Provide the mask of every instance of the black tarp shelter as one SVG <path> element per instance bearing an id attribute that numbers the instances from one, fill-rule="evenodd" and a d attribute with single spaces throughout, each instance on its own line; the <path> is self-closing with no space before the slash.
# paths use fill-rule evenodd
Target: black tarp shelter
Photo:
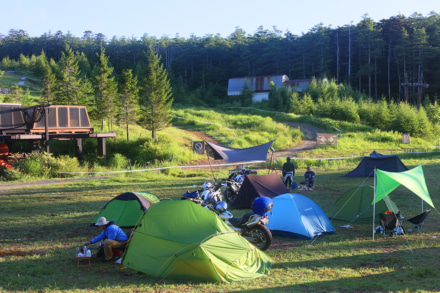
<path id="1" fill-rule="evenodd" d="M 380 154 L 374 151 L 368 156 L 364 157 L 358 166 L 353 170 L 345 175 L 343 177 L 370 177 L 374 176 L 374 168 L 381 170 L 391 172 L 401 172 L 409 170 L 396 155 L 389 156 Z"/>
<path id="2" fill-rule="evenodd" d="M 269 149 L 273 142 L 273 141 L 260 145 L 253 147 L 241 149 L 232 148 L 217 144 L 211 142 L 205 141 L 212 151 L 213 156 L 215 160 L 219 160 L 223 159 L 228 163 L 242 162 L 253 161 L 258 161 L 265 162 L 267 159 L 267 154 Z"/>
<path id="3" fill-rule="evenodd" d="M 289 193 L 289 191 L 281 179 L 279 174 L 275 173 L 264 175 L 246 175 L 238 194 L 235 200 L 230 203 L 230 206 L 236 208 L 251 208 L 252 203 L 255 198 L 263 196 L 273 198 L 279 195 Z"/>

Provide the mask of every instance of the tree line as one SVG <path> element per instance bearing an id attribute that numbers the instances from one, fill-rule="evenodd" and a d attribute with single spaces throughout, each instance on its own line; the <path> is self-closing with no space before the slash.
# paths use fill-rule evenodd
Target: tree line
<path id="1" fill-rule="evenodd" d="M 152 46 L 160 56 L 173 84 L 180 87 L 175 97 L 176 101 L 189 102 L 195 99 L 201 99 L 205 104 L 214 105 L 226 100 L 226 88 L 228 79 L 233 77 L 275 75 L 286 74 L 290 79 L 319 78 L 325 77 L 350 86 L 375 101 L 384 97 L 389 101 L 397 102 L 405 99 L 405 87 L 401 85 L 407 82 L 410 102 L 415 103 L 420 88 L 415 84 L 427 84 L 429 88 L 423 88 L 423 95 L 434 101 L 438 96 L 440 81 L 440 70 L 437 65 L 440 60 L 440 15 L 433 12 L 426 16 L 415 13 L 409 17 L 398 15 L 375 22 L 365 14 L 359 23 L 333 28 L 319 24 L 300 36 L 295 35 L 288 31 L 284 33 L 277 28 L 267 29 L 261 26 L 251 35 L 239 27 L 226 38 L 213 34 L 200 37 L 193 35 L 189 38 L 163 36 L 158 38 L 145 34 L 140 39 L 120 37 L 108 39 L 103 34 L 86 31 L 82 37 L 78 37 L 58 31 L 54 34 L 46 33 L 39 37 L 29 37 L 25 31 L 12 29 L 7 35 L 0 35 L 0 58 L 19 60 L 21 55 L 28 57 L 37 56 L 43 50 L 48 60 L 61 61 L 63 49 L 68 45 L 93 67 L 99 60 L 98 53 L 104 48 L 116 75 L 121 75 L 124 69 L 131 69 L 136 77 L 147 60 L 144 51 Z M 90 76 L 88 64 L 79 64 L 82 75 Z M 1 67 L 9 67 L 7 62 Z"/>
<path id="2" fill-rule="evenodd" d="M 383 129 L 393 129 L 421 136 L 430 136 L 440 133 L 435 125 L 439 122 L 440 113 L 437 102 L 440 73 L 437 65 L 440 60 L 440 16 L 434 12 L 425 17 L 417 14 L 407 17 L 400 15 L 375 23 L 366 14 L 359 23 L 333 29 L 319 24 L 301 36 L 296 36 L 288 32 L 284 34 L 275 27 L 270 31 L 261 27 L 251 36 L 238 27 L 227 39 L 218 35 L 194 36 L 187 39 L 163 37 L 159 39 L 145 35 L 139 40 L 113 37 L 110 41 L 103 35 L 86 31 L 81 39 L 61 32 L 30 38 L 24 30 L 10 30 L 8 35 L 0 35 L 0 69 L 30 71 L 41 79 L 42 91 L 40 99 L 51 104 L 72 104 L 87 105 L 92 117 L 112 126 L 114 122 L 125 124 L 129 140 L 128 125 L 135 121 L 151 129 L 153 138 L 158 130 L 169 122 L 168 112 L 173 101 L 181 104 L 213 106 L 224 104 L 247 106 L 251 104 L 252 90 L 244 88 L 241 96 L 227 97 L 227 82 L 230 77 L 287 74 L 291 79 L 331 77 L 329 84 L 321 85 L 315 81 L 309 89 L 302 93 L 273 87 L 268 101 L 257 106 L 306 115 L 312 115 L 362 123 Z M 429 83 L 429 88 L 423 88 L 423 108 L 419 111 L 410 105 L 416 103 L 419 87 L 413 84 Z M 8 98 L 25 104 L 33 101 L 18 101 L 22 95 L 20 87 L 16 87 Z M 405 100 L 404 83 L 408 83 L 408 106 L 400 105 Z"/>
<path id="3" fill-rule="evenodd" d="M 2 68 L 23 70 L 27 73 L 32 73 L 41 79 L 41 92 L 39 96 L 33 99 L 18 86 L 14 85 L 11 94 L 4 97 L 2 102 L 11 103 L 19 103 L 23 106 L 29 106 L 42 103 L 56 105 L 86 105 L 90 116 L 101 122 L 101 132 L 104 128 L 104 122 L 107 121 L 111 130 L 115 121 L 126 126 L 127 142 L 129 138 L 129 125 L 135 122 L 152 132 L 152 138 L 156 139 L 157 130 L 164 128 L 171 119 L 169 115 L 173 99 L 167 72 L 160 61 L 160 56 L 151 48 L 145 53 L 147 60 L 146 64 L 139 69 L 138 75 L 134 75 L 131 69 L 123 69 L 116 81 L 113 67 L 111 65 L 103 47 L 96 55 L 97 61 L 92 68 L 84 53 L 74 52 L 70 46 L 66 45 L 57 63 L 53 58 L 48 60 L 43 49 L 40 55 L 28 58 L 21 54 L 18 61 L 13 61 L 8 57 L 4 57 L 1 64 Z M 5 73 L 0 70 L 0 76 Z"/>

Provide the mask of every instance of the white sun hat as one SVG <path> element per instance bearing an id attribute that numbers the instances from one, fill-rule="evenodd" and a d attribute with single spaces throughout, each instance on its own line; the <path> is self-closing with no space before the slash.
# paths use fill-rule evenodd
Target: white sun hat
<path id="1" fill-rule="evenodd" d="M 94 225 L 98 226 L 105 225 L 109 223 L 109 221 L 107 221 L 105 217 L 101 217 L 96 221 L 98 222 Z"/>

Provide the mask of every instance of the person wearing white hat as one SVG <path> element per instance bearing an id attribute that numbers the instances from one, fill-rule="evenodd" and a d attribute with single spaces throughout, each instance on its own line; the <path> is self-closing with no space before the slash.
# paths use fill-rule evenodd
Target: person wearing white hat
<path id="1" fill-rule="evenodd" d="M 119 247 L 127 242 L 128 238 L 124 231 L 119 227 L 117 226 L 115 222 L 111 221 L 107 221 L 106 217 L 100 217 L 95 225 L 103 229 L 102 233 L 90 241 L 84 243 L 85 246 L 96 243 L 104 239 L 103 243 L 97 245 L 96 248 L 100 248 L 100 246 L 104 246 L 104 251 L 105 257 L 103 261 L 113 261 L 113 248 L 117 249 Z"/>

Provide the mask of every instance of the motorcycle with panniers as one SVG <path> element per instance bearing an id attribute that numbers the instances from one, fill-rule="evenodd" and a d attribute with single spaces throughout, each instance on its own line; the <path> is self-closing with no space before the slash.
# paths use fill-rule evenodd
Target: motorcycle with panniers
<path id="1" fill-rule="evenodd" d="M 232 170 L 231 169 L 229 174 L 230 174 L 228 178 L 223 179 L 223 184 L 225 184 L 226 188 L 224 191 L 223 196 L 226 202 L 230 203 L 230 202 L 234 201 L 240 189 L 245 176 L 246 175 L 256 175 L 257 173 L 258 172 L 250 169 L 243 168 L 241 171 Z"/>
<path id="2" fill-rule="evenodd" d="M 252 204 L 252 212 L 246 214 L 239 218 L 234 217 L 227 209 L 227 203 L 224 201 L 219 201 L 211 200 L 209 203 L 200 198 L 198 191 L 190 192 L 189 191 L 182 196 L 182 199 L 188 199 L 214 212 L 233 230 L 242 235 L 247 240 L 255 246 L 264 251 L 268 249 L 272 242 L 272 235 L 270 231 L 266 226 L 269 222 L 267 213 L 272 211 L 273 203 L 272 199 L 267 197 L 259 197 L 254 200 Z"/>

